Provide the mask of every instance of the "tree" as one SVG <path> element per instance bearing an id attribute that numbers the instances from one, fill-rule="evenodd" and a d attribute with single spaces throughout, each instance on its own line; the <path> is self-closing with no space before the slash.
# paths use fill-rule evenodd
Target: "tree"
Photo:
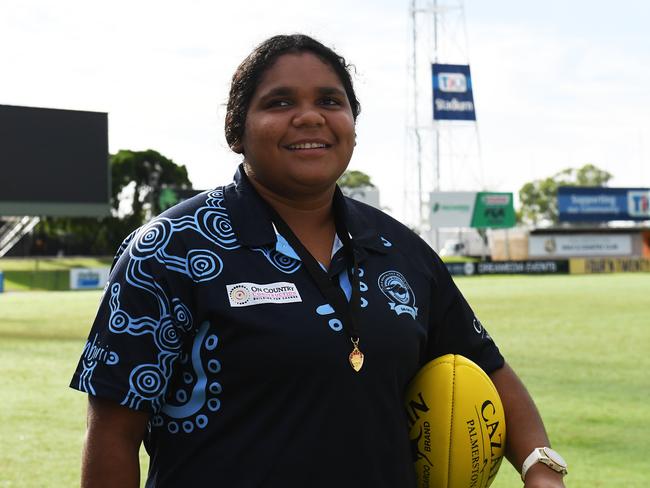
<path id="1" fill-rule="evenodd" d="M 145 218 L 159 213 L 158 198 L 163 187 L 168 185 L 183 189 L 192 188 L 192 184 L 189 180 L 185 166 L 180 166 L 156 151 L 152 150 L 135 152 L 128 150 L 121 150 L 116 154 L 111 156 L 112 190 L 111 201 L 113 209 L 117 212 L 120 205 L 120 193 L 128 186 L 133 186 L 133 197 L 129 214 L 140 217 L 140 225 Z"/>
<path id="2" fill-rule="evenodd" d="M 159 212 L 158 197 L 165 186 L 187 189 L 192 187 L 185 166 L 177 164 L 154 150 L 140 151 L 121 150 L 109 158 L 112 182 L 111 197 L 112 215 L 104 218 L 54 218 L 50 217 L 43 219 L 36 229 L 35 234 L 59 249 L 64 249 L 67 254 L 112 254 L 127 235 Z M 132 191 L 132 197 L 125 210 L 121 204 L 128 195 L 122 192 L 127 188 Z"/>
<path id="3" fill-rule="evenodd" d="M 371 181 L 370 176 L 360 171 L 354 170 L 347 170 L 339 179 L 337 183 L 341 187 L 349 188 L 370 187 L 376 187 Z"/>
<path id="4" fill-rule="evenodd" d="M 557 194 L 559 186 L 592 186 L 597 187 L 606 186 L 611 178 L 612 174 L 591 164 L 587 164 L 578 169 L 572 168 L 566 169 L 544 179 L 536 180 L 524 184 L 519 192 L 520 208 L 517 217 L 520 222 L 531 223 L 535 225 L 542 222 L 557 224 L 559 213 L 557 203 Z"/>

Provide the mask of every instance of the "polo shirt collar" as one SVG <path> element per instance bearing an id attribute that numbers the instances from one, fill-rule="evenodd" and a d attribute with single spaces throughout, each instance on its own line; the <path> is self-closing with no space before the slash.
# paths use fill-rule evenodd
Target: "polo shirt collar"
<path id="1" fill-rule="evenodd" d="M 248 247 L 258 247 L 271 244 L 276 242 L 276 235 L 267 206 L 251 184 L 243 169 L 243 164 L 240 164 L 234 176 L 234 182 L 224 188 L 224 203 L 232 224 L 235 235 L 239 243 Z"/>
<path id="2" fill-rule="evenodd" d="M 242 164 L 240 164 L 234 176 L 234 182 L 224 188 L 224 196 L 226 209 L 230 217 L 234 232 L 240 244 L 249 247 L 257 247 L 276 244 L 277 239 L 276 234 L 267 205 L 262 199 L 252 185 L 246 175 Z M 357 246 L 384 254 L 388 252 L 387 248 L 373 225 L 364 218 L 355 206 L 348 204 L 341 191 L 337 186 L 334 196 L 335 201 L 342 208 L 348 230 Z"/>

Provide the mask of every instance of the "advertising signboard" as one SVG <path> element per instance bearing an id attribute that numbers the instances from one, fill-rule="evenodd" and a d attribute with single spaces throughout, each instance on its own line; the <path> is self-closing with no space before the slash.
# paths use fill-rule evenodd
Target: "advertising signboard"
<path id="1" fill-rule="evenodd" d="M 476 117 L 473 96 L 471 76 L 469 65 L 432 64 L 433 106 L 433 116 L 434 120 L 464 120 L 475 121 Z"/>
<path id="2" fill-rule="evenodd" d="M 569 272 L 569 260 L 528 260 L 524 261 L 486 262 L 446 263 L 447 268 L 452 275 L 463 275 L 467 276 L 476 275 L 509 274 L 565 274 Z"/>
<path id="3" fill-rule="evenodd" d="M 462 227 L 485 228 L 507 228 L 514 227 L 516 221 L 512 193 L 478 192 L 431 192 L 430 197 L 430 211 L 429 218 L 431 227 Z"/>
<path id="4" fill-rule="evenodd" d="M 650 272 L 650 259 L 638 258 L 606 258 L 594 259 L 576 258 L 570 260 L 570 270 L 571 274 L 584 274 L 607 273 L 634 272 Z"/>
<path id="5" fill-rule="evenodd" d="M 103 289 L 108 280 L 110 268 L 72 268 L 70 271 L 70 289 L 74 290 L 89 289 Z"/>
<path id="6" fill-rule="evenodd" d="M 568 235 L 564 234 L 548 234 L 546 235 L 529 235 L 529 256 L 535 258 L 542 257 L 615 256 L 627 256 L 632 254 L 633 248 L 632 235 L 581 234 Z"/>
<path id="7" fill-rule="evenodd" d="M 429 199 L 430 205 L 430 223 L 432 227 L 470 227 L 476 196 L 476 192 L 432 192 Z"/>
<path id="8" fill-rule="evenodd" d="M 617 188 L 595 187 L 558 187 L 558 199 L 559 221 L 564 222 L 599 222 L 615 220 L 632 220 L 637 221 L 650 220 L 650 188 Z"/>

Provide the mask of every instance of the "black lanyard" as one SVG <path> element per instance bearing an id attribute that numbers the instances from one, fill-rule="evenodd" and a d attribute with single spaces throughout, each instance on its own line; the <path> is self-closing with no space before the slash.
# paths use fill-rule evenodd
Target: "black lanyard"
<path id="1" fill-rule="evenodd" d="M 351 298 L 348 302 L 342 289 L 331 280 L 326 272 L 304 246 L 291 229 L 271 205 L 267 205 L 273 222 L 279 232 L 288 242 L 300 258 L 306 269 L 323 295 L 334 309 L 342 321 L 344 329 L 349 336 L 354 346 L 349 358 L 351 364 L 355 371 L 359 371 L 363 363 L 363 355 L 358 348 L 359 340 L 359 334 L 358 317 L 360 309 L 360 286 L 358 272 L 358 263 L 352 240 L 345 223 L 343 204 L 339 199 L 334 198 L 333 207 L 336 231 L 343 245 L 347 260 L 346 269 L 351 287 Z M 352 270 L 347 266 L 352 263 Z"/>

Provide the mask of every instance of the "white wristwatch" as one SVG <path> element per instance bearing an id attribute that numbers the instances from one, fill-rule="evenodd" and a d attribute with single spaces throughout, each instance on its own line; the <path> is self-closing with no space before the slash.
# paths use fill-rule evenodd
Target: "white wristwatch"
<path id="1" fill-rule="evenodd" d="M 541 447 L 539 448 L 535 448 L 525 460 L 522 466 L 521 475 L 522 481 L 525 481 L 525 476 L 527 472 L 535 463 L 540 462 L 546 465 L 550 468 L 563 475 L 568 474 L 566 461 L 554 450 L 548 447 Z"/>

